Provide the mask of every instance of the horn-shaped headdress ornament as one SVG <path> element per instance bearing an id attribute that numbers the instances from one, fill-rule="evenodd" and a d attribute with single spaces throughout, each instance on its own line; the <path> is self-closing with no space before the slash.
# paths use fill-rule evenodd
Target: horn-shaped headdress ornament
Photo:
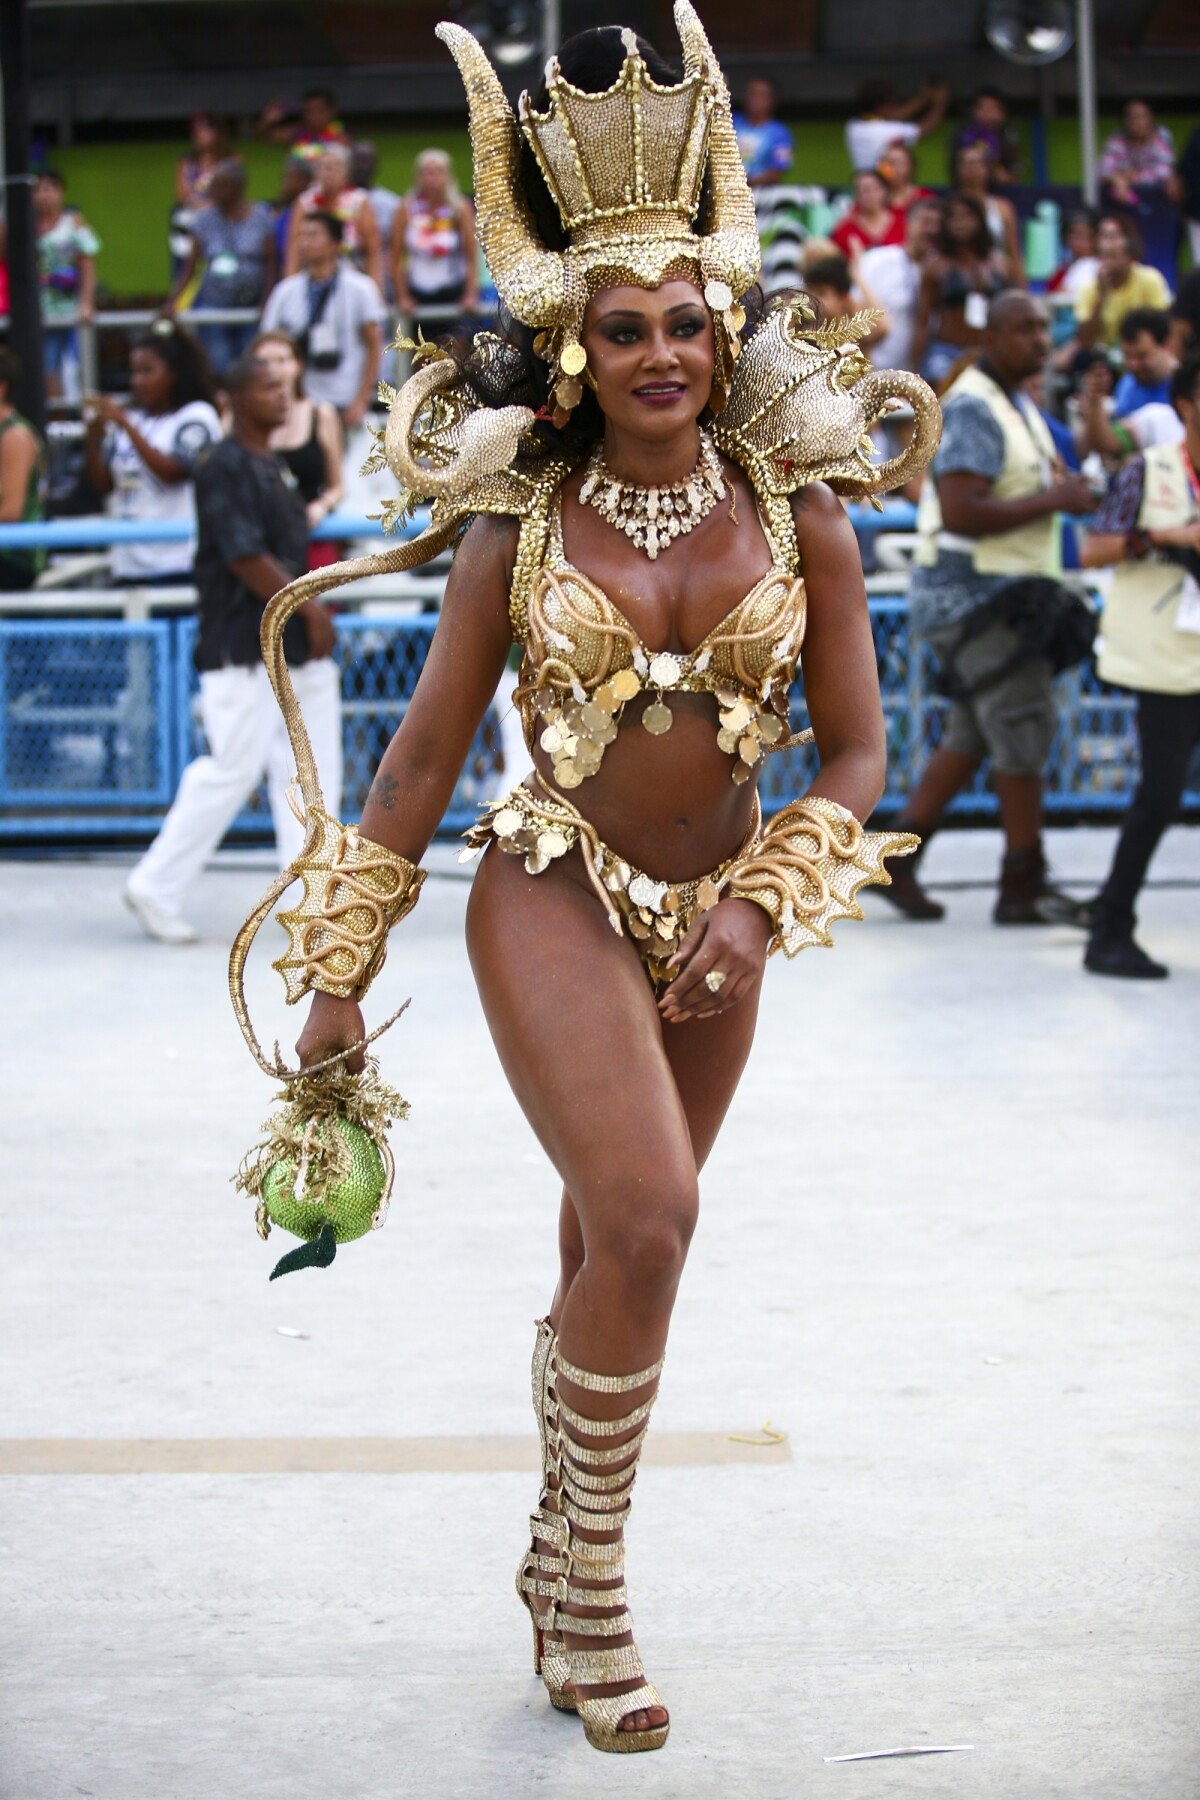
<path id="1" fill-rule="evenodd" d="M 760 249 L 753 201 L 734 134 L 728 91 L 699 19 L 688 0 L 676 0 L 674 12 L 683 50 L 684 76 L 676 86 L 659 85 L 650 76 L 631 30 L 622 32 L 626 55 L 616 82 L 602 94 L 583 92 L 564 79 L 555 57 L 547 66 L 548 109 L 538 114 L 523 94 L 519 126 L 482 48 L 470 33 L 455 24 L 439 24 L 438 35 L 455 56 L 469 100 L 479 233 L 496 288 L 509 313 L 538 332 L 534 347 L 553 365 L 557 423 L 561 423 L 579 399 L 586 357 L 580 338 L 586 302 L 601 287 L 628 284 L 652 288 L 677 275 L 697 280 L 719 324 L 713 407 L 723 405 L 745 315 L 737 303 L 759 274 Z M 520 166 L 521 132 L 532 148 L 569 240 L 566 251 L 549 250 L 540 240 L 523 199 Z M 703 182 L 709 176 L 710 216 L 697 229 Z"/>

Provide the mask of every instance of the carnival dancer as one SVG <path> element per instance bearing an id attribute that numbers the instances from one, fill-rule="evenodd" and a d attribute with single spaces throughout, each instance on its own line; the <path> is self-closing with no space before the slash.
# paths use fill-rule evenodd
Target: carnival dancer
<path id="1" fill-rule="evenodd" d="M 536 769 L 470 831 L 480 852 L 466 927 L 472 965 L 504 1071 L 563 1184 L 560 1282 L 536 1339 L 532 1384 L 543 1454 L 542 1488 L 516 1584 L 532 1623 L 535 1664 L 556 1707 L 578 1713 L 589 1742 L 602 1751 L 652 1750 L 665 1742 L 669 1717 L 634 1645 L 623 1573 L 624 1528 L 698 1201 L 697 1182 L 749 1054 L 767 953 L 829 943 L 832 921 L 859 914 L 854 893 L 915 840 L 860 827 L 884 787 L 885 739 L 872 636 L 854 533 L 831 487 L 863 494 L 902 482 L 933 452 L 940 421 L 930 390 L 907 372 L 872 373 L 854 347 L 854 320 L 822 334 L 801 301 L 762 311 L 754 291 L 760 248 L 723 80 L 694 11 L 678 0 L 682 80 L 632 31 L 606 27 L 569 41 L 517 122 L 479 44 L 460 26 L 439 26 L 468 88 L 482 246 L 512 323 L 504 339 L 481 333 L 468 360 L 430 348 L 393 404 L 384 446 L 409 499 L 433 498 L 432 526 L 411 545 L 301 579 L 267 608 L 263 650 L 293 734 L 309 816 L 303 914 L 281 915 L 294 940 L 280 967 L 292 999 L 317 990 L 298 1048 L 306 1069 L 337 1053 L 361 1063 L 362 996 L 382 957 L 385 931 L 416 902 L 422 857 L 516 638 L 524 653 L 517 696 Z M 279 645 L 290 610 L 352 575 L 415 565 L 452 541 L 465 526 L 427 663 L 354 830 L 325 813 Z M 792 742 L 787 703 L 803 645 L 806 700 L 822 762 L 811 788 L 764 827 L 756 790 L 765 755 Z M 900 459 L 874 470 L 865 429 L 897 394 L 917 410 L 915 445 Z M 265 902 L 234 945 L 235 976 Z"/>

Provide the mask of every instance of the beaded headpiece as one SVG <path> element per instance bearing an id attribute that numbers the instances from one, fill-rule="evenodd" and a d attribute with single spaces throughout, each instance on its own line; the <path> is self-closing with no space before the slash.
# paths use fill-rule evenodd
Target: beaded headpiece
<path id="1" fill-rule="evenodd" d="M 546 112 L 535 112 L 527 92 L 520 100 L 520 127 L 479 42 L 461 26 L 442 23 L 436 33 L 455 56 L 468 96 L 480 238 L 496 288 L 509 313 L 536 331 L 535 348 L 554 368 L 555 423 L 562 423 L 581 396 L 586 356 L 580 337 L 587 300 L 602 287 L 630 284 L 652 289 L 677 276 L 697 280 L 718 323 L 713 408 L 723 405 L 745 315 L 737 303 L 759 275 L 760 251 L 754 204 L 734 133 L 728 91 L 699 19 L 688 0 L 676 0 L 674 15 L 683 50 L 684 77 L 677 85 L 663 86 L 651 78 L 631 30 L 621 32 L 626 55 L 616 82 L 601 94 L 586 93 L 565 80 L 554 57 L 545 71 L 549 102 Z M 522 131 L 532 149 L 570 241 L 565 251 L 550 250 L 541 242 L 522 195 L 519 164 Z M 712 215 L 701 232 L 696 227 L 704 175 L 708 173 Z"/>

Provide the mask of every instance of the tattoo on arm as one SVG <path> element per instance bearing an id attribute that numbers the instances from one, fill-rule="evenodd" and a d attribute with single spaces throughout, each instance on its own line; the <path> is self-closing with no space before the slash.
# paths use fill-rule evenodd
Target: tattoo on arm
<path id="1" fill-rule="evenodd" d="M 381 770 L 376 776 L 372 784 L 370 796 L 383 810 L 392 811 L 400 794 L 400 784 L 392 774 Z"/>

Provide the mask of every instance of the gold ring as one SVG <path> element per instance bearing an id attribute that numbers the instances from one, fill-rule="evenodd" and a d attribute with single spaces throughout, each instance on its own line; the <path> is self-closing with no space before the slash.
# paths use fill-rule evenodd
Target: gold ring
<path id="1" fill-rule="evenodd" d="M 704 978 L 706 986 L 714 994 L 718 993 L 728 977 L 722 971 L 713 969 L 707 972 Z"/>

